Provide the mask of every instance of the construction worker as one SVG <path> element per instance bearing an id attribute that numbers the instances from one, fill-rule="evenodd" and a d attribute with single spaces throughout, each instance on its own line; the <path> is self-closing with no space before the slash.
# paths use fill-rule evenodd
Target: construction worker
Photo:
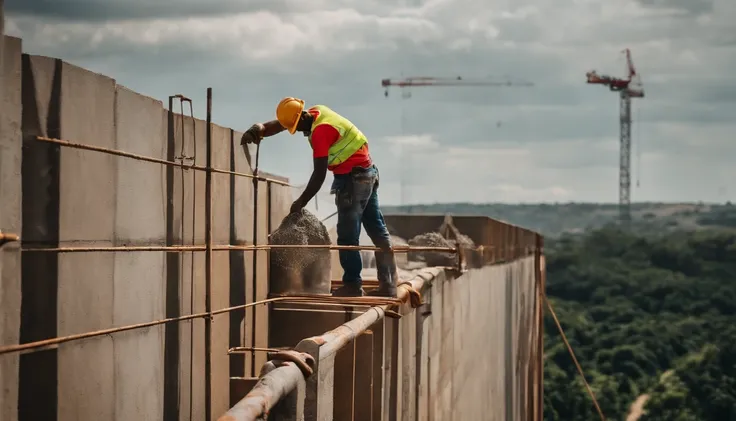
<path id="1" fill-rule="evenodd" d="M 324 105 L 317 105 L 305 110 L 304 101 L 288 96 L 277 105 L 276 120 L 255 124 L 242 135 L 241 144 L 260 143 L 262 138 L 272 136 L 287 129 L 291 135 L 301 131 L 309 141 L 313 154 L 313 171 L 305 190 L 291 206 L 290 212 L 298 212 L 313 198 L 322 187 L 328 170 L 333 171 L 334 179 L 331 188 L 337 208 L 337 245 L 358 245 L 362 223 L 375 246 L 382 250 L 375 253 L 379 284 L 379 288 L 369 295 L 395 297 L 398 275 L 389 233 L 380 210 L 377 193 L 379 185 L 379 173 L 371 158 L 366 137 L 354 124 Z M 334 292 L 334 296 L 364 296 L 361 277 L 362 263 L 360 252 L 356 250 L 339 250 L 339 258 L 344 272 L 342 280 L 343 285 Z"/>

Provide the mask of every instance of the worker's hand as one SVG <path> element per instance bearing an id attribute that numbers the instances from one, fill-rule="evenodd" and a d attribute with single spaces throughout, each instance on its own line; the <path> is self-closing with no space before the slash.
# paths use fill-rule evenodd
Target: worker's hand
<path id="1" fill-rule="evenodd" d="M 301 211 L 305 206 L 298 198 L 297 200 L 293 202 L 290 208 L 290 213 L 295 213 Z"/>
<path id="2" fill-rule="evenodd" d="M 252 126 L 242 135 L 241 140 L 241 145 L 248 144 L 259 144 L 263 136 L 265 128 L 263 124 L 257 123 Z"/>

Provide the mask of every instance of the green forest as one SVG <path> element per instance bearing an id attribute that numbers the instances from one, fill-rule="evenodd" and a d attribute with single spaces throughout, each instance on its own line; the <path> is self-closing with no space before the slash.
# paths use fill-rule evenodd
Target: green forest
<path id="1" fill-rule="evenodd" d="M 668 421 L 736 421 L 736 235 L 731 231 L 664 232 L 658 235 L 625 232 L 615 228 L 602 228 L 584 234 L 566 235 L 547 241 L 547 293 L 607 420 Z M 545 321 L 544 420 L 587 421 L 600 419 L 551 317 L 547 314 Z"/>

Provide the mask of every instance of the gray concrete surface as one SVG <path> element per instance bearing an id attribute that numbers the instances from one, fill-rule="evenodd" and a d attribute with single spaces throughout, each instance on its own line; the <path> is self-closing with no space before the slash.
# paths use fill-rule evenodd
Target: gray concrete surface
<path id="1" fill-rule="evenodd" d="M 63 246 L 111 246 L 115 244 L 116 180 L 118 159 L 109 155 L 62 147 L 60 151 L 59 178 L 59 244 Z M 92 420 L 97 419 L 115 419 L 115 338 L 105 336 L 78 343 L 60 344 L 58 351 L 58 415 L 60 419 Z M 114 284 L 115 255 L 111 253 L 59 254 L 58 261 L 58 294 L 57 335 L 62 336 L 102 329 L 112 326 L 116 298 Z M 62 138 L 108 148 L 115 148 L 115 81 L 108 77 L 92 73 L 78 67 L 63 63 L 60 70 L 60 134 Z"/>
<path id="2" fill-rule="evenodd" d="M 1 137 L 2 165 L 0 192 L 10 198 L 0 210 L 0 229 L 21 231 L 31 246 L 102 246 L 204 244 L 205 236 L 205 173 L 43 143 L 34 138 L 41 135 L 175 161 L 181 154 L 195 159 L 187 161 L 205 166 L 206 122 L 169 114 L 160 102 L 117 85 L 114 80 L 48 57 L 24 56 L 22 74 L 24 95 L 21 101 L 21 67 L 20 40 L 11 40 L 5 56 L 14 50 L 14 60 L 5 60 L 2 84 L 13 83 L 12 89 L 4 89 Z M 3 385 L 0 406 L 3 421 L 16 419 L 15 407 L 24 414 L 24 419 L 93 420 L 163 419 L 168 420 L 204 419 L 204 320 L 199 319 L 175 325 L 160 326 L 63 344 L 54 350 L 17 357 L 0 357 Z M 205 252 L 26 253 L 24 271 L 5 262 L 17 253 L 3 250 L 1 301 L 3 305 L 2 344 L 25 342 L 205 311 Z M 212 411 L 215 416 L 229 408 L 229 376 L 248 375 L 265 361 L 264 353 L 239 358 L 226 355 L 227 347 L 243 345 L 268 346 L 268 308 L 262 308 L 215 316 L 212 333 Z M 231 252 L 213 252 L 212 309 L 219 309 L 267 297 L 267 252 Z M 253 244 L 253 180 L 226 174 L 213 174 L 213 234 L 215 244 Z M 259 182 L 258 241 L 264 245 L 270 231 L 286 213 L 291 202 L 290 188 Z M 213 167 L 251 174 L 250 162 L 239 146 L 240 135 L 230 129 L 212 125 Z M 27 223 L 20 227 L 21 138 L 25 144 L 22 213 Z M 26 292 L 20 297 L 21 278 Z M 38 405 L 40 400 L 58 405 Z"/>
<path id="3" fill-rule="evenodd" d="M 21 42 L 18 38 L 2 37 L 2 0 L 0 0 L 0 199 L 0 230 L 8 233 L 21 234 L 21 156 L 22 152 L 21 117 Z M 0 344 L 18 343 L 19 337 L 21 292 L 20 272 L 21 266 L 19 247 L 17 243 L 7 245 L 0 250 L 0 324 Z M 18 372 L 18 355 L 0 357 L 0 419 L 12 421 L 17 420 Z"/>
<path id="4" fill-rule="evenodd" d="M 157 326 L 145 330 L 126 332 L 114 337 L 114 362 L 115 419 L 123 420 L 139 418 L 148 414 L 163 414 L 164 362 L 164 326 Z M 166 235 L 166 200 L 165 168 L 159 165 L 135 160 L 117 158 L 114 238 L 116 245 L 165 245 Z M 120 326 L 165 318 L 165 297 L 166 275 L 165 257 L 163 253 L 115 253 L 114 258 L 114 280 L 113 325 Z M 116 148 L 134 153 L 162 159 L 166 158 L 166 117 L 161 101 L 143 96 L 121 86 L 117 86 L 114 110 Z M 132 400 L 137 405 L 129 405 Z"/>
<path id="5" fill-rule="evenodd" d="M 400 378 L 398 384 L 398 412 L 400 420 L 428 419 L 433 420 L 469 419 L 526 421 L 532 418 L 525 410 L 531 399 L 527 387 L 532 380 L 532 336 L 536 331 L 534 257 L 528 257 L 511 263 L 474 269 L 455 279 L 439 276 L 432 283 L 431 291 L 427 299 L 431 307 L 431 315 L 417 324 L 418 312 L 404 316 L 399 323 L 400 348 L 399 353 Z M 420 348 L 421 360 L 418 368 L 414 356 Z M 424 326 L 420 341 L 418 337 L 418 326 Z M 419 368 L 420 383 L 417 389 L 416 376 Z M 415 410 L 418 398 L 418 418 Z"/>
<path id="6" fill-rule="evenodd" d="M 307 394 L 305 408 L 332 408 L 332 414 L 307 410 L 307 419 L 351 419 L 373 421 L 396 419 L 401 421 L 475 419 L 480 420 L 529 421 L 537 418 L 530 411 L 541 386 L 534 377 L 541 350 L 536 339 L 539 332 L 538 280 L 534 255 L 509 262 L 471 270 L 458 277 L 456 272 L 435 268 L 426 268 L 410 272 L 402 271 L 402 279 L 425 278 L 424 304 L 415 310 L 404 304 L 401 319 L 384 319 L 369 328 L 363 341 L 351 342 L 337 352 L 334 364 L 316 366 L 315 378 L 326 382 L 315 396 Z M 307 308 L 300 304 L 278 303 L 272 310 L 271 347 L 294 346 L 300 339 L 321 335 L 360 315 L 354 308 Z"/>

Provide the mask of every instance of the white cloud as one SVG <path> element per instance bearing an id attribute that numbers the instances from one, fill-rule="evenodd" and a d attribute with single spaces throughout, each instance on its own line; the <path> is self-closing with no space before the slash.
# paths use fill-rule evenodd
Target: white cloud
<path id="1" fill-rule="evenodd" d="M 390 136 L 380 140 L 381 141 L 390 145 L 401 147 L 415 147 L 425 149 L 433 149 L 439 147 L 439 143 L 434 138 L 431 134 L 420 134 L 418 135 Z"/>
<path id="2" fill-rule="evenodd" d="M 195 111 L 202 112 L 204 87 L 215 88 L 215 120 L 241 129 L 256 121 L 272 118 L 275 105 L 282 96 L 297 95 L 311 104 L 324 102 L 350 119 L 369 136 L 373 158 L 381 170 L 381 197 L 384 202 L 397 203 L 402 195 L 401 183 L 411 188 L 403 197 L 412 202 L 465 201 L 556 201 L 577 200 L 616 201 L 618 196 L 618 97 L 603 87 L 585 85 L 584 72 L 593 69 L 618 76 L 624 76 L 623 48 L 631 48 L 648 97 L 634 102 L 634 174 L 641 174 L 641 188 L 633 190 L 633 200 L 727 200 L 720 186 L 735 178 L 736 86 L 732 75 L 736 60 L 736 3 L 732 0 L 514 0 L 440 0 L 412 1 L 278 0 L 244 3 L 230 0 L 212 0 L 203 13 L 198 2 L 177 1 L 143 14 L 146 6 L 136 0 L 108 0 L 104 11 L 98 2 L 79 12 L 39 10 L 43 15 L 66 17 L 60 20 L 29 15 L 35 0 L 17 0 L 25 14 L 9 13 L 8 32 L 22 36 L 27 52 L 55 56 L 115 77 L 130 88 L 161 98 L 178 91 L 195 98 Z M 396 93 L 384 99 L 379 79 L 403 75 L 497 77 L 534 81 L 534 88 L 415 88 L 409 100 Z M 308 179 L 311 163 L 308 145 L 301 136 L 281 135 L 264 143 L 261 158 L 263 167 L 303 183 Z"/>

